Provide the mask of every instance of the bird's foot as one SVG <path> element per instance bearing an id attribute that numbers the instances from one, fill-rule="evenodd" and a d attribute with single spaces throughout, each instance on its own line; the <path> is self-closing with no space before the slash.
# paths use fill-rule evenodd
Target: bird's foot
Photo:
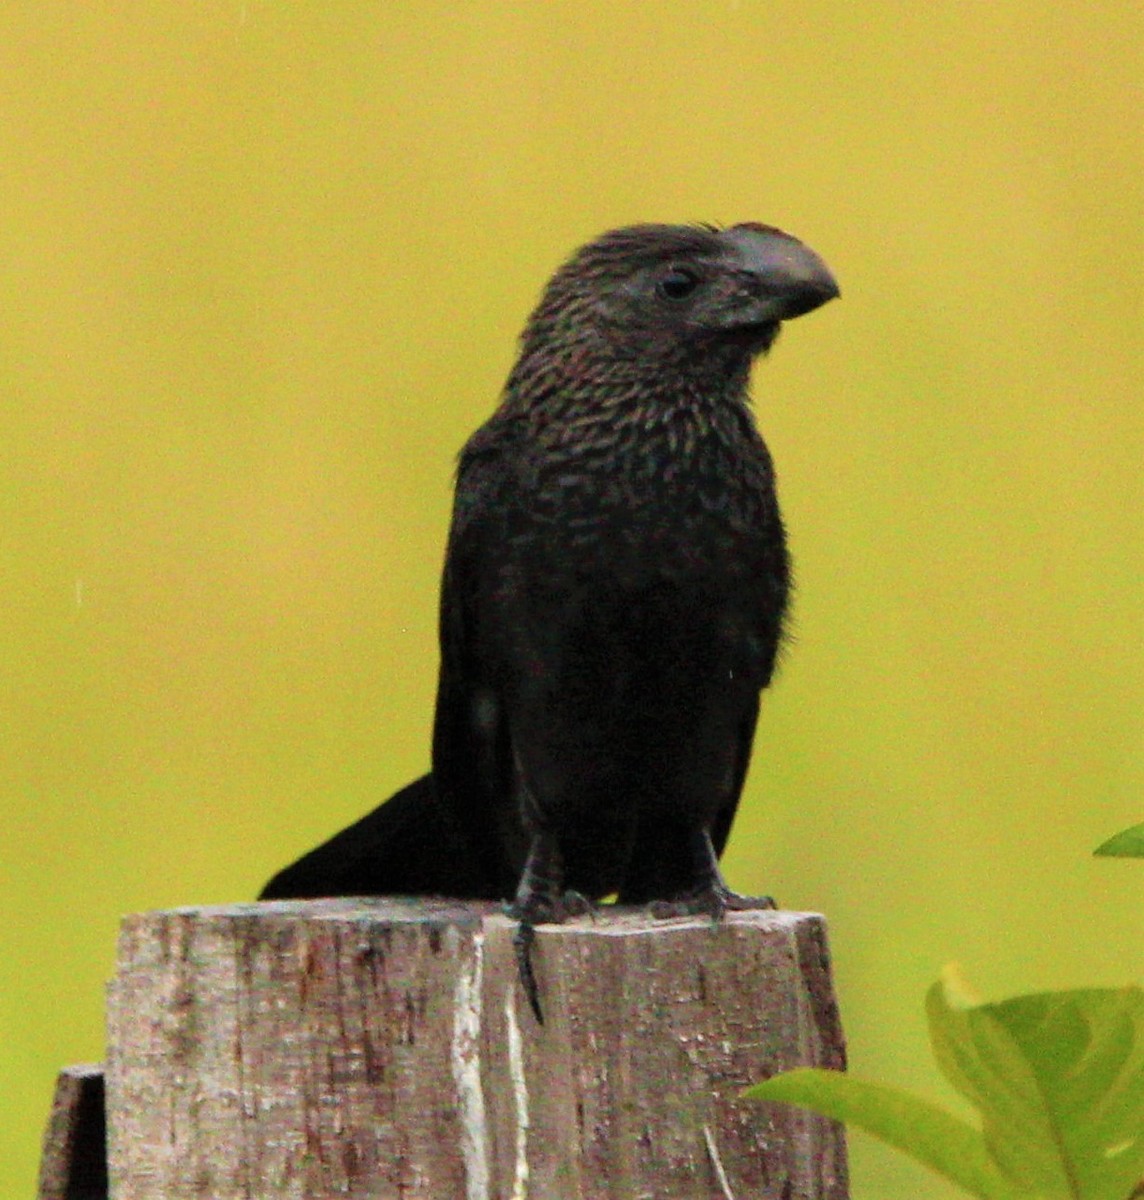
<path id="1" fill-rule="evenodd" d="M 671 899 L 654 901 L 647 906 L 651 915 L 658 919 L 666 919 L 705 914 L 717 921 L 728 911 L 746 911 L 776 909 L 774 898 L 767 896 L 747 896 L 734 892 L 719 879 L 679 894 Z"/>
<path id="2" fill-rule="evenodd" d="M 593 912 L 592 902 L 580 893 L 563 889 L 563 864 L 559 846 L 554 836 L 544 830 L 534 835 L 527 860 L 514 899 L 506 908 L 507 914 L 519 922 L 513 941 L 521 984 L 538 1023 L 543 1025 L 543 1015 L 539 1000 L 539 992 L 532 961 L 532 947 L 535 940 L 535 926 L 543 924 L 560 924 L 570 918 Z"/>
<path id="3" fill-rule="evenodd" d="M 525 924 L 534 925 L 551 924 L 562 924 L 567 920 L 582 916 L 595 914 L 596 905 L 581 893 L 571 890 L 558 894 L 545 890 L 535 890 L 523 895 L 519 890 L 513 901 L 504 905 L 505 914 Z"/>
<path id="4" fill-rule="evenodd" d="M 537 1022 L 542 1025 L 544 1020 L 539 998 L 539 991 L 532 962 L 532 947 L 535 940 L 535 926 L 543 924 L 561 924 L 568 919 L 585 915 L 594 917 L 595 907 L 589 899 L 580 893 L 569 890 L 558 896 L 541 890 L 522 897 L 520 892 L 512 903 L 505 906 L 506 914 L 520 922 L 513 936 L 513 942 L 521 984 Z"/>
<path id="5" fill-rule="evenodd" d="M 597 906 L 591 899 L 579 892 L 572 890 L 566 890 L 562 896 L 563 919 L 570 919 L 583 916 L 587 916 L 595 920 Z"/>

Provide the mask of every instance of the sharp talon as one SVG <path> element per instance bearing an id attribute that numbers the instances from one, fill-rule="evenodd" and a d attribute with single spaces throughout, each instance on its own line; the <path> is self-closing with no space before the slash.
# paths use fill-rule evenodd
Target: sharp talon
<path id="1" fill-rule="evenodd" d="M 668 919 L 687 916 L 708 915 L 717 922 L 728 912 L 764 910 L 776 909 L 775 901 L 770 896 L 745 896 L 734 892 L 724 886 L 716 886 L 697 889 L 682 894 L 672 899 L 653 901 L 648 907 L 652 916 L 658 919 Z"/>
<path id="2" fill-rule="evenodd" d="M 531 952 L 535 936 L 534 926 L 529 921 L 521 920 L 513 936 L 513 942 L 521 985 L 538 1024 L 543 1025 L 544 1021 L 539 999 L 538 987 L 531 960 Z"/>
<path id="3" fill-rule="evenodd" d="M 561 919 L 574 918 L 587 915 L 594 920 L 596 913 L 594 903 L 581 893 L 573 890 L 566 890 L 563 895 L 561 905 Z"/>
<path id="4" fill-rule="evenodd" d="M 726 908 L 731 911 L 776 910 L 778 906 L 773 897 L 767 896 L 747 896 L 732 892 L 729 892 L 726 898 Z"/>

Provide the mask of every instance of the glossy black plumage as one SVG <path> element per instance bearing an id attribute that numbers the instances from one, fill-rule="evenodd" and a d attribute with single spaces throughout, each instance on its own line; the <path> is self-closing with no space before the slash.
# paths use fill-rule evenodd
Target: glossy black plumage
<path id="1" fill-rule="evenodd" d="M 769 455 L 756 429 L 746 394 L 751 361 L 770 347 L 782 323 L 838 295 L 831 272 L 804 244 L 768 226 L 705 227 L 648 225 L 617 230 L 584 247 L 555 274 L 527 326 L 499 407 L 462 450 L 441 594 L 441 660 L 431 773 L 272 879 L 263 897 L 397 892 L 511 899 L 523 927 L 564 916 L 566 889 L 593 900 L 616 892 L 623 903 L 659 902 L 665 911 L 720 911 L 732 900 L 715 863 L 726 842 L 747 768 L 761 691 L 772 676 L 789 592 L 789 566 Z"/>

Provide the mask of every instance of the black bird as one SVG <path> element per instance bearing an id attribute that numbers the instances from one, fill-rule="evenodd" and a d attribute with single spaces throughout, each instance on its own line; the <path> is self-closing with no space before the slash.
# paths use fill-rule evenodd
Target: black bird
<path id="1" fill-rule="evenodd" d="M 783 632 L 791 576 L 770 457 L 754 423 L 747 393 L 751 361 L 772 346 L 782 321 L 808 313 L 840 293 L 827 265 L 803 243 L 773 227 L 751 223 L 730 227 L 640 225 L 609 232 L 574 254 L 552 278 L 522 335 L 520 351 L 497 410 L 462 449 L 441 593 L 441 661 L 430 774 L 271 879 L 261 898 L 400 893 L 511 900 L 523 981 L 539 1018 L 529 953 L 532 929 L 611 894 L 668 915 L 761 904 L 732 894 L 718 869 L 747 770 L 761 691 L 771 679 Z"/>

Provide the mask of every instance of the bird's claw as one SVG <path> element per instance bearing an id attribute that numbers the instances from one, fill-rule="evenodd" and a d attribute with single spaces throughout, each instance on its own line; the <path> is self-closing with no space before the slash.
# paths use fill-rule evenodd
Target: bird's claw
<path id="1" fill-rule="evenodd" d="M 531 951 L 535 936 L 535 926 L 529 921 L 521 919 L 513 936 L 513 943 L 518 973 L 523 990 L 538 1024 L 543 1026 L 544 1020 L 539 998 L 539 992 L 531 957 Z"/>
<path id="2" fill-rule="evenodd" d="M 513 942 L 519 975 L 524 992 L 538 1023 L 543 1025 L 544 1019 L 539 1000 L 539 991 L 532 961 L 532 949 L 535 938 L 535 926 L 542 924 L 560 924 L 568 919 L 586 915 L 595 918 L 595 907 L 591 901 L 579 892 L 569 890 L 558 896 L 545 892 L 534 892 L 505 906 L 506 914 L 519 922 L 513 937 Z"/>
<path id="3" fill-rule="evenodd" d="M 717 922 L 729 911 L 773 910 L 777 907 L 773 898 L 768 896 L 745 896 L 731 890 L 721 883 L 711 883 L 680 894 L 672 899 L 654 901 L 648 905 L 648 910 L 656 919 L 668 919 L 698 915 L 707 915 Z"/>
<path id="4" fill-rule="evenodd" d="M 568 919 L 585 916 L 595 919 L 597 906 L 586 896 L 577 891 L 567 890 L 562 894 L 561 905 L 562 915 L 558 920 L 562 921 Z"/>

